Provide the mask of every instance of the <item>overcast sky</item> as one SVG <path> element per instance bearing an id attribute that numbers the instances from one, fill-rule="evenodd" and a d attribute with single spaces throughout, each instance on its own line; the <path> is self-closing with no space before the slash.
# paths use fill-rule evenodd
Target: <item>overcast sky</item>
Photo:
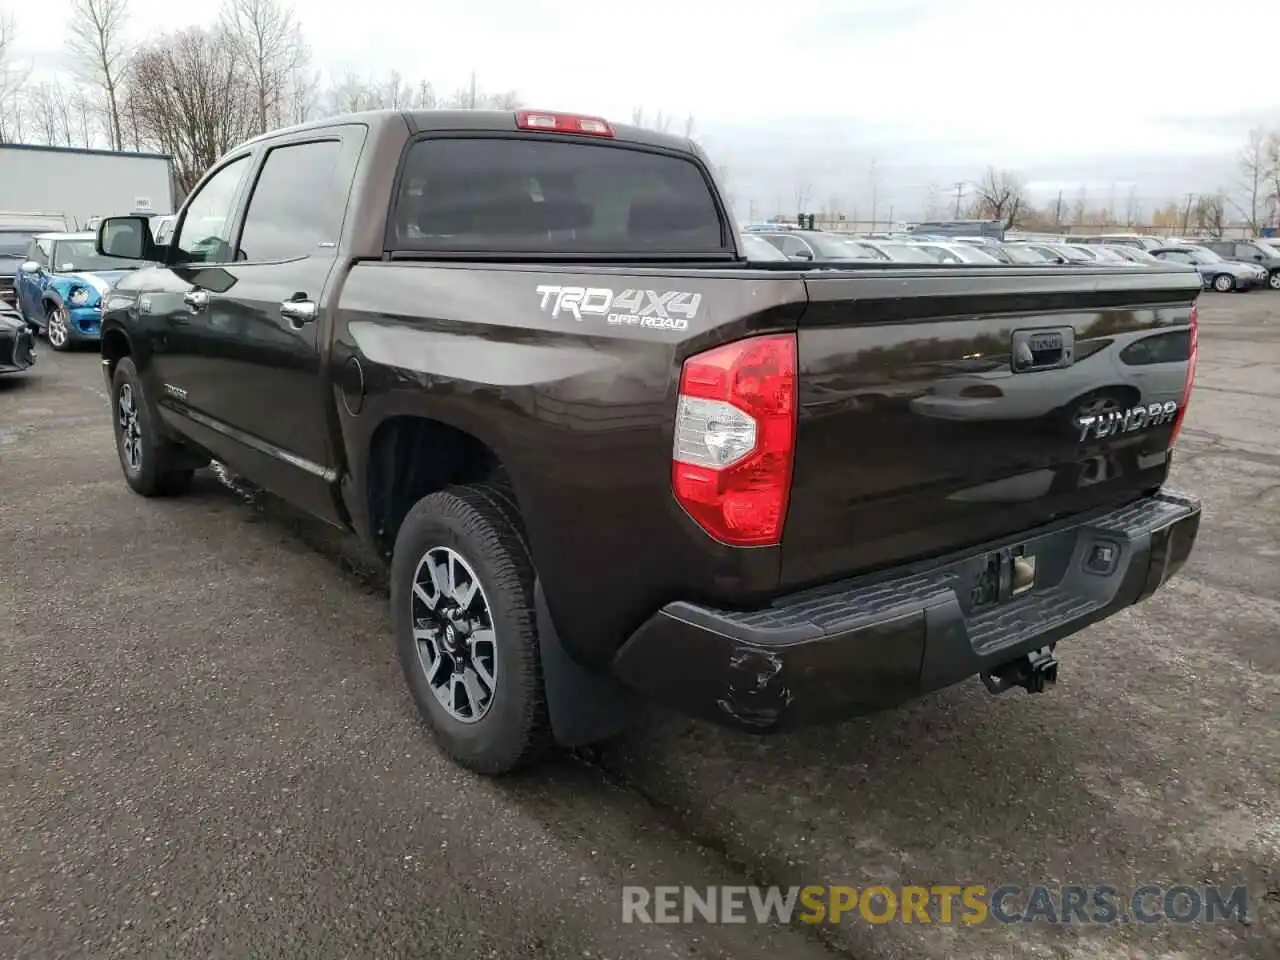
<path id="1" fill-rule="evenodd" d="M 613 3 L 566 0 L 497 0 L 452 4 L 404 0 L 295 0 L 318 69 L 340 76 L 346 70 L 429 79 L 440 93 L 465 85 L 473 69 L 484 90 L 515 89 L 529 105 L 596 113 L 626 122 L 635 107 L 695 118 L 695 134 L 763 213 L 776 204 L 789 211 L 806 184 L 811 207 L 836 199 L 866 216 L 873 192 L 880 212 L 918 213 L 931 184 L 945 197 L 959 180 L 979 178 L 987 163 L 1016 170 L 1043 196 L 1086 189 L 1091 199 L 1115 193 L 1121 206 L 1133 192 L 1148 206 L 1179 193 L 1233 186 L 1232 158 L 1251 125 L 1280 125 L 1280 3 L 1275 0 L 812 0 L 647 0 Z M 69 0 L 14 4 L 19 54 L 41 70 L 66 67 L 60 46 L 69 16 Z M 131 0 L 131 28 L 138 39 L 212 19 L 213 3 Z"/>

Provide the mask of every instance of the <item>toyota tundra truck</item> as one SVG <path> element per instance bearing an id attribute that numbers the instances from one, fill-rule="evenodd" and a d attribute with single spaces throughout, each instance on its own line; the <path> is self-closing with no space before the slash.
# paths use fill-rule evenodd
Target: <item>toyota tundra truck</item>
<path id="1" fill-rule="evenodd" d="M 1164 488 L 1196 366 L 1198 274 L 1175 264 L 1135 269 L 750 261 L 705 155 L 688 140 L 573 113 L 522 111 L 363 112 L 267 133 L 229 152 L 190 193 L 167 244 L 157 245 L 143 217 L 105 218 L 95 238 L 100 254 L 143 261 L 104 297 L 101 348 L 120 463 L 128 486 L 144 497 L 179 494 L 210 461 L 330 523 L 355 531 L 388 566 L 395 645 L 413 701 L 445 750 L 463 766 L 493 775 L 527 764 L 553 745 L 582 746 L 616 734 L 646 699 L 757 734 L 866 714 L 978 675 L 991 690 L 1042 690 L 1058 676 L 1060 641 L 1150 595 L 1184 564 L 1198 533 L 1199 501 Z"/>

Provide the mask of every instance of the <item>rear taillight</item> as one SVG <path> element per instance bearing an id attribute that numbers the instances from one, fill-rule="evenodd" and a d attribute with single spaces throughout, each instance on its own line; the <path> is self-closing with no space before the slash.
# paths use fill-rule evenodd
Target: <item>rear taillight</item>
<path id="1" fill-rule="evenodd" d="M 780 543 L 790 490 L 796 430 L 796 340 L 792 334 L 758 336 L 717 347 L 685 360 L 681 374 L 673 455 L 672 486 L 677 501 L 711 537 L 734 547 L 774 545 Z"/>
<path id="2" fill-rule="evenodd" d="M 557 112 L 525 110 L 516 112 L 516 125 L 521 129 L 612 138 L 614 134 L 611 124 L 602 118 Z"/>
<path id="3" fill-rule="evenodd" d="M 1185 417 L 1193 387 L 1197 364 L 1198 350 L 1198 302 L 1192 304 L 1189 320 L 1189 351 L 1186 374 L 1178 409 L 1176 414 L 1170 441 L 1171 445 L 1177 439 Z"/>

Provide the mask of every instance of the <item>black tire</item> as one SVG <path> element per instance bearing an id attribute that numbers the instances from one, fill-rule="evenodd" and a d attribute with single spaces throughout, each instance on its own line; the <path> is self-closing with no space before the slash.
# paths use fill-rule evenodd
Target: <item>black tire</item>
<path id="1" fill-rule="evenodd" d="M 1214 277 L 1212 284 L 1214 290 L 1221 293 L 1233 292 L 1237 286 L 1234 278 L 1228 274 L 1219 274 Z"/>
<path id="2" fill-rule="evenodd" d="M 541 668 L 534 605 L 534 571 L 514 501 L 498 484 L 455 487 L 423 498 L 407 514 L 396 537 L 391 568 L 391 602 L 397 652 L 412 698 L 440 745 L 459 764 L 480 774 L 501 775 L 528 765 L 543 757 L 553 745 Z M 428 552 L 443 546 L 457 553 L 474 571 L 488 607 L 495 639 L 496 676 L 490 704 L 481 718 L 466 723 L 449 714 L 433 692 L 414 632 L 414 586 L 419 564 Z"/>
<path id="3" fill-rule="evenodd" d="M 1271 289 L 1276 290 L 1280 290 L 1280 270 L 1275 270 L 1270 273 L 1268 282 Z"/>
<path id="4" fill-rule="evenodd" d="M 114 436 L 119 460 L 127 483 L 133 491 L 144 497 L 168 496 L 184 492 L 190 487 L 194 471 L 182 464 L 182 451 L 159 433 L 156 415 L 145 395 L 142 383 L 131 358 L 125 357 L 118 361 L 113 375 L 111 404 Z M 122 410 L 126 390 L 136 416 L 138 461 L 136 467 L 126 450 L 127 429 L 122 420 Z"/>

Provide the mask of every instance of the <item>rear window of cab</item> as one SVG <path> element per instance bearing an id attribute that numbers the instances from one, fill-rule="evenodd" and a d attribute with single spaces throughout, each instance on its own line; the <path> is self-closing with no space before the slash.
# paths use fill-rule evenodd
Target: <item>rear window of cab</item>
<path id="1" fill-rule="evenodd" d="M 410 144 L 404 159 L 388 226 L 387 247 L 394 251 L 433 253 L 524 253 L 554 255 L 726 255 L 732 248 L 704 169 L 687 157 L 615 144 L 516 137 L 433 137 Z"/>

